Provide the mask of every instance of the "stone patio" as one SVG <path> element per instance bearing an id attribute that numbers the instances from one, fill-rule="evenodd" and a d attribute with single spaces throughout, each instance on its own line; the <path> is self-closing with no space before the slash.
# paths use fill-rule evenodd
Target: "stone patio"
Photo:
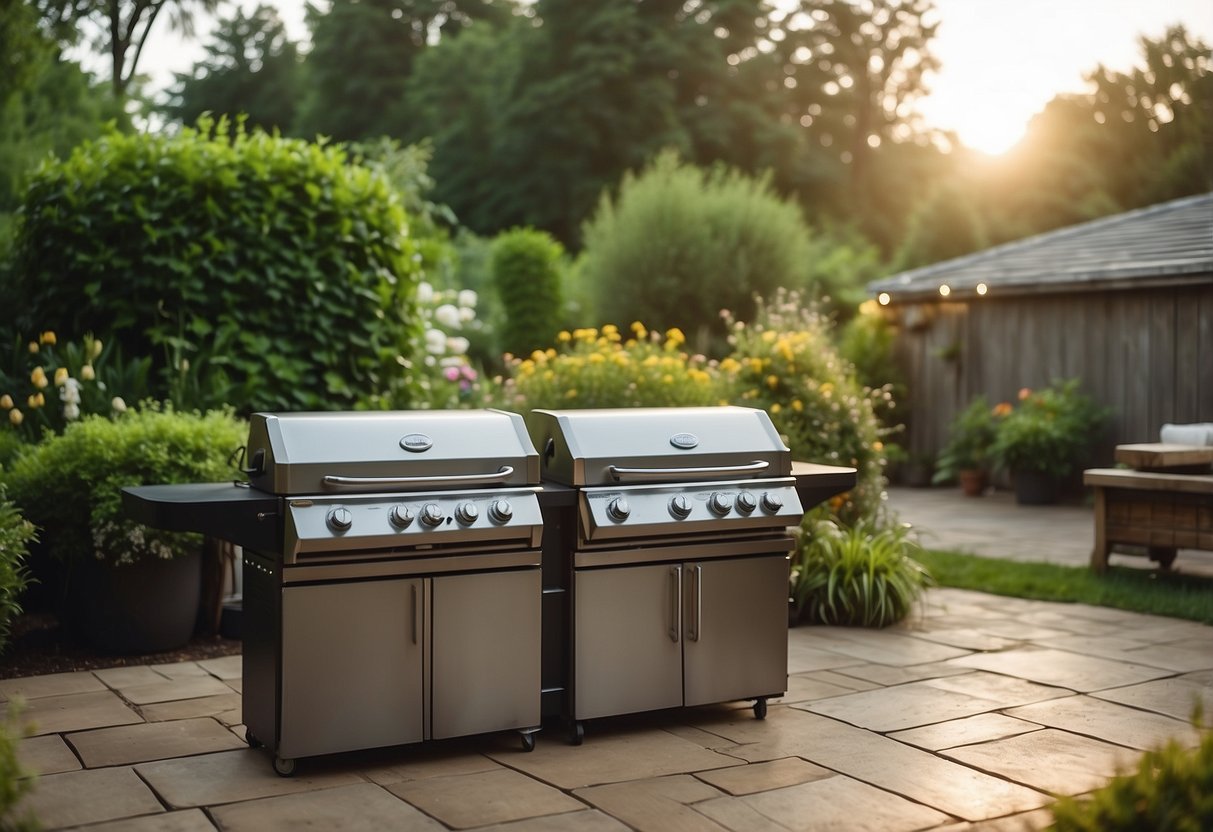
<path id="1" fill-rule="evenodd" d="M 759 722 L 744 702 L 590 722 L 582 747 L 568 746 L 562 725 L 548 725 L 529 754 L 510 733 L 300 760 L 295 777 L 277 777 L 264 750 L 248 750 L 243 741 L 240 658 L 0 680 L 0 699 L 25 698 L 33 735 L 20 743 L 20 758 L 41 776 L 26 804 L 49 830 L 81 826 L 94 830 L 254 830 L 307 828 L 355 830 L 625 830 L 797 830 L 1034 829 L 1047 825 L 1055 796 L 1087 792 L 1138 759 L 1143 750 L 1172 738 L 1189 747 L 1200 740 L 1189 720 L 1196 701 L 1204 701 L 1206 727 L 1213 727 L 1213 626 L 1101 608 L 1014 599 L 936 588 L 910 619 L 885 631 L 801 626 L 789 632 L 789 690 Z M 953 533 L 942 520 L 931 544 L 969 548 L 1013 539 L 1056 558 L 1090 548 L 1091 526 L 1039 513 L 1017 514 L 994 502 L 976 501 L 989 519 Z M 927 528 L 911 497 L 894 492 L 893 499 L 920 528 Z"/>

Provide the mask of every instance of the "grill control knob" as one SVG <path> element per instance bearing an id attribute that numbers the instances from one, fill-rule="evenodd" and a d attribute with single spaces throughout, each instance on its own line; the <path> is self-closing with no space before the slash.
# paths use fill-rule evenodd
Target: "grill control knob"
<path id="1" fill-rule="evenodd" d="M 465 525 L 470 525 L 475 522 L 479 515 L 479 512 L 475 504 L 469 502 L 458 505 L 455 512 L 456 519 L 461 523 Z"/>
<path id="2" fill-rule="evenodd" d="M 402 505 L 397 505 L 392 508 L 389 513 L 389 520 L 394 526 L 402 529 L 411 525 L 415 518 L 413 511 L 408 506 Z"/>
<path id="3" fill-rule="evenodd" d="M 426 503 L 421 510 L 421 522 L 425 525 L 431 527 L 436 527 L 442 524 L 445 518 L 439 505 L 434 503 Z"/>
<path id="4" fill-rule="evenodd" d="M 722 517 L 728 514 L 731 510 L 732 506 L 732 502 L 728 495 L 722 492 L 716 492 L 711 495 L 708 501 L 708 506 L 711 512 L 716 515 Z"/>
<path id="5" fill-rule="evenodd" d="M 608 504 L 607 511 L 608 516 L 613 520 L 620 522 L 625 521 L 630 515 L 631 510 L 627 500 L 623 497 L 617 497 Z"/>
<path id="6" fill-rule="evenodd" d="M 783 508 L 784 504 L 783 498 L 776 493 L 768 492 L 762 496 L 762 506 L 764 510 L 770 513 L 777 513 Z"/>
<path id="7" fill-rule="evenodd" d="M 677 519 L 685 519 L 692 513 L 692 505 L 690 501 L 686 496 L 679 495 L 672 498 L 669 503 L 669 511 L 671 515 Z"/>
<path id="8" fill-rule="evenodd" d="M 490 519 L 498 523 L 508 523 L 513 517 L 513 509 L 508 500 L 502 499 L 493 501 L 490 505 L 489 512 Z"/>
<path id="9" fill-rule="evenodd" d="M 752 493 L 744 491 L 737 496 L 735 504 L 738 511 L 743 514 L 751 514 L 757 507 L 757 501 Z"/>
<path id="10" fill-rule="evenodd" d="M 347 531 L 351 528 L 353 519 L 351 513 L 347 508 L 339 507 L 331 510 L 327 516 L 327 524 L 330 529 L 335 532 L 343 532 Z"/>

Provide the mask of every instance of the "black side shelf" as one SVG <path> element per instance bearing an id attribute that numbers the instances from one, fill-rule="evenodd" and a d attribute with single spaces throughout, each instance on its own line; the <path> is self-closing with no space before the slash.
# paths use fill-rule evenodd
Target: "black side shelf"
<path id="1" fill-rule="evenodd" d="M 124 488 L 122 494 L 123 507 L 128 517 L 143 524 L 170 531 L 198 532 L 254 550 L 272 552 L 280 550 L 282 524 L 280 498 L 232 483 L 191 483 L 179 484 L 136 486 Z"/>

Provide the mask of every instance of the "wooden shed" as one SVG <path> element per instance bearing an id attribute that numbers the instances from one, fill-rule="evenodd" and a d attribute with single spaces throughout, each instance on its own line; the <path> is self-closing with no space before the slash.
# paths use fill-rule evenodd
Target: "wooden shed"
<path id="1" fill-rule="evenodd" d="M 1113 411 L 1110 427 L 1095 449 L 1092 462 L 1110 464 L 1115 443 L 1157 441 L 1162 423 L 1213 422 L 1213 193 L 1168 202 L 1054 231 L 871 282 L 867 288 L 897 327 L 896 349 L 910 388 L 907 446 L 913 455 L 934 455 L 945 442 L 951 420 L 975 395 L 984 394 L 990 402 L 1013 401 L 1021 387 L 1038 388 L 1055 379 L 1081 378 L 1083 390 Z"/>

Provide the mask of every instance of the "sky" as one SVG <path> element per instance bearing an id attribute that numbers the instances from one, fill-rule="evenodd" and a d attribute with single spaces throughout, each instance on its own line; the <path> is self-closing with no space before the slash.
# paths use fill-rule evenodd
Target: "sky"
<path id="1" fill-rule="evenodd" d="M 1160 37 L 1168 25 L 1181 23 L 1208 43 L 1213 43 L 1213 0 L 935 0 L 940 24 L 931 48 L 943 66 L 928 81 L 931 92 L 918 104 L 926 125 L 955 132 L 967 147 L 995 154 L 1008 150 L 1022 136 L 1030 119 L 1058 93 L 1084 91 L 1083 75 L 1100 63 L 1123 72 L 1139 62 L 1138 36 Z M 208 22 L 198 21 L 199 39 L 184 42 L 169 29 L 165 20 L 159 20 L 141 59 L 140 71 L 151 75 L 157 89 L 172 83 L 172 72 L 186 72 L 202 56 Z M 278 7 L 292 39 L 305 40 L 304 0 L 262 0 Z M 233 0 L 251 9 L 258 0 Z"/>

